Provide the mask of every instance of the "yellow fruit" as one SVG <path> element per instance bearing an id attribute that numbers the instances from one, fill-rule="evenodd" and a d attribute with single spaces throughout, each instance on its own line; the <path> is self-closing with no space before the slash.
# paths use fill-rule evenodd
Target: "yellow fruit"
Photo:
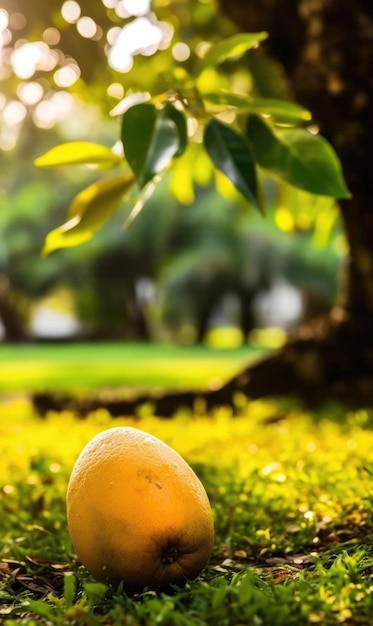
<path id="1" fill-rule="evenodd" d="M 211 553 L 214 535 L 211 507 L 203 485 L 186 461 L 173 449 L 158 439 L 138 429 L 127 427 L 116 427 L 102 432 L 93 438 L 82 451 L 75 464 L 69 482 L 67 494 L 67 515 L 69 532 L 78 557 L 93 577 L 102 582 L 116 584 L 122 581 L 124 589 L 129 592 L 135 592 L 147 587 L 153 589 L 172 583 L 179 583 L 186 579 L 195 578 L 207 563 Z"/>

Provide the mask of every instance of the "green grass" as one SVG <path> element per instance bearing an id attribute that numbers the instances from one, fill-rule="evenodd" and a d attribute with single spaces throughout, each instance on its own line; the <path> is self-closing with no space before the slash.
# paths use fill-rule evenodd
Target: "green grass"
<path id="1" fill-rule="evenodd" d="M 204 347 L 184 347 L 138 344 L 99 344 L 26 345 L 10 347 L 0 346 L 0 392 L 60 390 L 67 391 L 82 391 L 105 387 L 128 387 L 149 389 L 158 387 L 187 388 L 203 387 L 216 380 L 225 380 L 236 373 L 245 363 L 263 353 L 263 349 L 247 347 L 239 349 L 215 349 Z"/>
<path id="2" fill-rule="evenodd" d="M 25 398 L 3 401 L 0 417 L 0 596 L 0 623 L 6 626 L 115 626 L 300 626 L 308 624 L 362 626 L 373 625 L 373 451 L 372 414 L 367 411 L 348 412 L 334 406 L 317 415 L 310 415 L 297 407 L 271 402 L 254 402 L 246 404 L 240 417 L 233 418 L 228 410 L 221 408 L 210 416 L 191 417 L 184 415 L 164 421 L 150 416 L 138 421 L 124 417 L 114 421 L 101 409 L 84 420 L 78 420 L 68 413 L 50 415 L 41 422 Z M 66 527 L 65 492 L 72 465 L 79 451 L 93 435 L 113 425 L 135 425 L 159 437 L 178 450 L 193 466 L 206 487 L 214 513 L 216 536 L 211 562 L 198 579 L 183 586 L 157 592 L 146 592 L 131 598 L 121 591 L 95 582 L 76 560 Z"/>

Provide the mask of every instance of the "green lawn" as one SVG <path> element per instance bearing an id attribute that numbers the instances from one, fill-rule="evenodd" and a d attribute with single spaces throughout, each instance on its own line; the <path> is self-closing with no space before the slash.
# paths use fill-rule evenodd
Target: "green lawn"
<path id="1" fill-rule="evenodd" d="M 0 407 L 0 625 L 7 626 L 306 626 L 316 624 L 328 626 L 373 626 L 373 411 L 349 411 L 334 405 L 312 415 L 293 402 L 255 401 L 242 406 L 242 415 L 233 418 L 228 408 L 221 407 L 209 415 L 192 416 L 181 413 L 171 421 L 148 416 L 138 419 L 123 416 L 114 420 L 101 409 L 80 420 L 67 411 L 49 414 L 45 420 L 37 417 L 26 395 L 4 395 Z M 131 425 L 156 435 L 181 453 L 192 465 L 207 489 L 214 516 L 216 536 L 211 561 L 199 577 L 183 586 L 128 597 L 122 590 L 97 583 L 77 561 L 66 527 L 65 494 L 71 468 L 82 447 L 98 432 L 115 425 Z M 172 370 L 180 360 L 189 367 L 195 384 L 203 385 L 211 367 L 234 368 L 247 358 L 247 350 L 237 353 L 182 350 L 172 348 L 152 351 L 140 346 L 112 347 L 96 347 L 94 351 L 104 360 L 129 367 L 144 355 L 148 372 L 168 369 L 176 386 L 183 383 Z M 2 352 L 0 364 L 6 374 L 6 364 L 35 364 L 44 361 L 64 370 L 70 368 L 72 352 L 93 372 L 89 387 L 101 379 L 88 365 L 93 352 L 85 346 L 76 346 L 69 352 L 62 345 L 55 351 L 44 345 L 38 349 Z M 161 351 L 171 356 L 168 364 L 162 362 Z"/>
<path id="2" fill-rule="evenodd" d="M 137 388 L 176 387 L 196 388 L 205 386 L 213 379 L 225 380 L 235 373 L 247 362 L 263 353 L 263 349 L 247 347 L 236 349 L 216 349 L 204 347 L 182 347 L 157 345 L 117 343 L 79 344 L 0 346 L 0 392 L 56 390 L 71 391 L 81 391 L 114 386 L 128 386 Z"/>

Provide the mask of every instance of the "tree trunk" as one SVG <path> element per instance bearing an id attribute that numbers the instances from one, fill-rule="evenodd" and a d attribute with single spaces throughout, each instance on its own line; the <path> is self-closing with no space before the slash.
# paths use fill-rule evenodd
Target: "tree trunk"
<path id="1" fill-rule="evenodd" d="M 27 337 L 23 327 L 19 319 L 19 316 L 12 302 L 11 292 L 11 288 L 9 280 L 4 274 L 0 274 L 0 319 L 3 326 L 4 335 L 3 340 L 4 342 L 17 343 L 25 341 Z"/>
<path id="2" fill-rule="evenodd" d="M 284 67 L 291 91 L 296 100 L 310 110 L 323 135 L 332 143 L 341 161 L 347 183 L 353 195 L 351 200 L 340 201 L 340 211 L 349 248 L 348 266 L 341 290 L 339 304 L 329 318 L 298 331 L 279 354 L 246 371 L 246 375 L 229 382 L 228 388 L 240 387 L 252 396 L 292 392 L 319 398 L 337 397 L 345 401 L 364 404 L 373 402 L 373 193 L 373 4 L 368 0 L 219 0 L 221 9 L 236 22 L 240 29 L 249 31 L 268 30 L 267 52 Z"/>
<path id="3" fill-rule="evenodd" d="M 347 183 L 353 195 L 353 199 L 340 202 L 340 211 L 349 248 L 349 257 L 339 302 L 330 315 L 296 331 L 280 351 L 249 367 L 218 390 L 202 393 L 167 394 L 154 400 L 154 411 L 161 415 L 170 415 L 181 405 L 192 406 L 198 396 L 203 398 L 207 408 L 222 404 L 234 405 L 235 393 L 241 392 L 252 398 L 284 394 L 296 394 L 311 402 L 335 399 L 358 406 L 373 405 L 373 99 L 373 0 L 218 0 L 221 10 L 237 24 L 238 29 L 252 32 L 265 30 L 270 34 L 266 44 L 267 51 L 284 69 L 292 96 L 311 111 L 320 131 L 332 144 L 340 157 Z M 119 403 L 108 408 L 114 413 L 131 413 L 150 398 L 143 397 L 131 402 Z"/>

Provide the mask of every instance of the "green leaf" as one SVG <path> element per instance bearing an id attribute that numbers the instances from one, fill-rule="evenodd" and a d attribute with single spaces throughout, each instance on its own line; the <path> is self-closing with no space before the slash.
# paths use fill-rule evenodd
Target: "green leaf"
<path id="1" fill-rule="evenodd" d="M 76 593 L 76 580 L 74 575 L 71 571 L 64 574 L 64 581 L 63 594 L 65 601 L 67 607 L 71 607 L 74 601 Z"/>
<path id="2" fill-rule="evenodd" d="M 23 606 L 27 610 L 32 612 L 38 616 L 44 618 L 48 620 L 53 620 L 55 616 L 53 609 L 49 604 L 42 600 L 34 600 L 30 599 L 25 602 Z"/>
<path id="3" fill-rule="evenodd" d="M 34 164 L 38 167 L 48 168 L 52 167 L 81 164 L 91 164 L 113 166 L 123 162 L 123 158 L 114 153 L 111 149 L 104 145 L 84 141 L 80 142 L 69 142 L 58 145 L 36 159 Z"/>
<path id="4" fill-rule="evenodd" d="M 248 143 L 244 137 L 236 131 L 216 119 L 211 119 L 205 128 L 203 140 L 205 148 L 216 168 L 223 172 L 233 184 L 244 196 L 250 203 L 259 209 L 258 189 L 255 163 L 251 149 Z"/>
<path id="5" fill-rule="evenodd" d="M 123 114 L 121 136 L 126 158 L 136 177 L 138 185 L 141 189 L 155 176 L 163 171 L 177 154 L 181 147 L 178 128 L 175 121 L 151 104 L 146 103 L 133 106 Z"/>
<path id="6" fill-rule="evenodd" d="M 311 115 L 309 111 L 298 105 L 292 102 L 281 100 L 266 98 L 252 98 L 241 95 L 229 93 L 224 91 L 219 93 L 204 94 L 203 97 L 206 102 L 216 106 L 220 106 L 223 108 L 227 108 L 231 107 L 236 108 L 243 113 L 251 113 L 273 118 L 277 122 L 287 124 L 298 124 L 302 122 L 307 122 L 311 120 Z"/>
<path id="7" fill-rule="evenodd" d="M 79 193 L 74 199 L 68 211 L 68 221 L 47 235 L 42 253 L 46 255 L 57 249 L 79 245 L 91 239 L 95 233 L 105 225 L 123 201 L 124 196 L 129 192 L 135 181 L 133 175 L 124 175 L 116 177 L 104 178 L 94 183 Z"/>
<path id="8" fill-rule="evenodd" d="M 199 69 L 199 73 L 208 67 L 214 66 L 220 64 L 225 61 L 231 59 L 241 56 L 247 51 L 255 47 L 268 36 L 266 32 L 259 32 L 257 33 L 240 33 L 232 36 L 211 46 L 201 61 Z"/>
<path id="9" fill-rule="evenodd" d="M 311 133 L 305 129 L 284 129 L 275 131 L 265 122 L 257 116 L 250 116 L 247 127 L 247 135 L 254 151 L 256 160 L 262 168 L 271 172 L 294 186 L 314 194 L 328 196 L 336 198 L 349 198 L 351 195 L 346 185 L 339 160 L 331 145 L 322 137 Z"/>
<path id="10" fill-rule="evenodd" d="M 98 582 L 84 582 L 84 590 L 87 596 L 90 601 L 95 603 L 102 602 L 108 592 L 109 588 L 108 586 L 102 583 Z"/>
<path id="11" fill-rule="evenodd" d="M 184 152 L 186 148 L 188 140 L 187 129 L 187 125 L 185 115 L 179 110 L 174 107 L 171 103 L 167 103 L 163 109 L 163 117 L 167 118 L 171 120 L 175 123 L 178 132 L 179 138 L 179 148 L 175 154 L 175 158 L 181 156 Z"/>

